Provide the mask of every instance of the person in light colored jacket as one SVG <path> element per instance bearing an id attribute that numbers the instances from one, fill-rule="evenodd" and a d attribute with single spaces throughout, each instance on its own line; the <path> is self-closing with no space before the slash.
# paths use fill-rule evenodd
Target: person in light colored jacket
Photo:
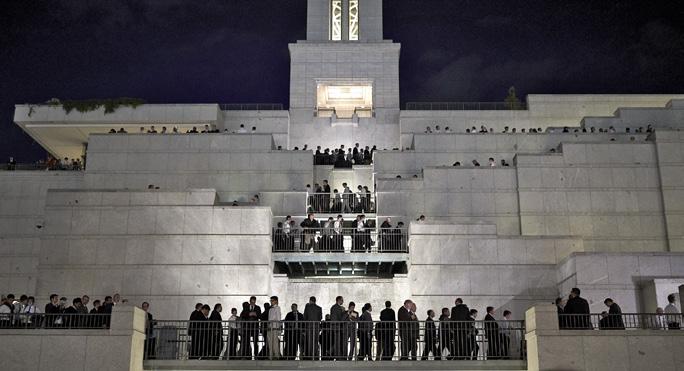
<path id="1" fill-rule="evenodd" d="M 278 296 L 273 296 L 270 298 L 271 306 L 268 313 L 269 329 L 267 335 L 269 354 L 269 360 L 277 359 L 281 358 L 280 343 L 280 336 L 282 329 L 282 325 L 281 321 L 282 317 L 280 308 L 278 305 Z"/>

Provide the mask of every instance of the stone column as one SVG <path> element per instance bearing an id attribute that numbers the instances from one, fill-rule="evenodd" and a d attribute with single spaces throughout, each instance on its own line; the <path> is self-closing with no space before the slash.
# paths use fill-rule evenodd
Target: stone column
<path id="1" fill-rule="evenodd" d="M 559 330 L 557 310 L 554 304 L 538 304 L 527 310 L 525 314 L 525 323 L 527 355 L 528 371 L 535 371 L 547 369 L 544 365 L 544 356 L 545 350 L 540 348 L 538 334 L 543 333 L 547 334 L 550 332 L 558 334 Z"/>
<path id="2" fill-rule="evenodd" d="M 342 6 L 341 29 L 341 40 L 344 41 L 348 41 L 349 39 L 349 0 L 342 0 Z"/>
<path id="3" fill-rule="evenodd" d="M 146 314 L 142 309 L 132 306 L 124 305 L 120 305 L 113 308 L 110 329 L 110 335 L 125 335 L 126 341 L 113 341 L 108 344 L 108 349 L 101 350 L 107 353 L 115 353 L 120 357 L 128 357 L 129 370 L 134 371 L 143 371 L 144 344 L 145 340 L 145 328 Z"/>

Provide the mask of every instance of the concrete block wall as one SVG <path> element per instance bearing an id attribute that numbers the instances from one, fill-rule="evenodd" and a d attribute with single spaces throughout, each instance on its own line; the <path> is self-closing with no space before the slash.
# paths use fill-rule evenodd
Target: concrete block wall
<path id="1" fill-rule="evenodd" d="M 399 179 L 384 179 L 377 182 L 378 216 L 406 216 L 414 219 L 421 215 L 429 217 L 451 218 L 456 221 L 460 218 L 461 222 L 474 221 L 486 221 L 496 224 L 499 234 L 506 235 L 520 235 L 520 225 L 516 172 L 514 168 L 499 167 L 495 168 L 483 167 L 477 168 L 439 167 L 424 168 L 423 178 Z"/>
<path id="2" fill-rule="evenodd" d="M 541 237 L 509 237 L 497 236 L 493 225 L 456 225 L 422 224 L 411 222 L 409 278 L 411 293 L 420 307 L 431 305 L 436 311 L 443 307 L 452 307 L 455 297 L 462 297 L 468 305 L 481 311 L 488 306 L 495 306 L 500 313 L 504 309 L 511 310 L 517 320 L 524 318 L 524 310 L 535 302 L 552 300 L 557 294 L 556 279 L 556 264 L 573 252 L 584 250 L 581 239 L 566 237 L 549 238 Z"/>
<path id="3" fill-rule="evenodd" d="M 655 134 L 655 145 L 657 153 L 658 163 L 658 171 L 662 194 L 667 235 L 670 251 L 684 252 L 684 139 L 684 135 L 678 131 L 672 131 L 658 130 Z"/>
<path id="4" fill-rule="evenodd" d="M 397 175 L 408 176 L 419 174 L 424 167 L 433 166 L 451 166 L 457 161 L 461 162 L 462 166 L 471 166 L 472 160 L 478 160 L 483 167 L 488 161 L 492 156 L 499 165 L 502 158 L 513 166 L 515 154 L 538 153 L 547 153 L 552 149 L 557 149 L 563 143 L 572 143 L 577 142 L 586 143 L 601 142 L 628 143 L 645 141 L 647 134 L 632 134 L 566 133 L 557 132 L 541 134 L 443 134 L 414 134 L 413 149 L 400 151 L 378 151 L 375 155 L 375 171 L 377 177 L 393 177 Z"/>
<path id="5" fill-rule="evenodd" d="M 260 207 L 227 207 L 214 205 L 215 190 L 193 190 L 185 192 L 160 192 L 94 191 L 49 192 L 46 209 L 45 230 L 41 237 L 39 271 L 36 294 L 41 303 L 52 293 L 72 297 L 88 294 L 93 298 L 100 298 L 118 292 L 133 303 L 148 301 L 152 305 L 156 318 L 173 319 L 185 318 L 195 302 L 222 302 L 227 306 L 236 306 L 252 294 L 264 297 L 269 294 L 271 271 L 271 209 Z"/>
<path id="6" fill-rule="evenodd" d="M 402 144 L 406 143 L 405 138 L 411 138 L 410 134 L 424 132 L 426 126 L 432 126 L 439 125 L 443 128 L 448 125 L 453 131 L 464 133 L 466 128 L 485 126 L 493 128 L 495 132 L 501 132 L 505 126 L 521 128 L 540 128 L 544 130 L 548 127 L 579 126 L 582 119 L 587 116 L 612 116 L 619 107 L 665 107 L 671 99 L 684 99 L 684 95 L 679 94 L 653 95 L 626 94 L 620 95 L 600 95 L 592 94 L 570 95 L 556 95 L 532 94 L 527 96 L 528 109 L 513 111 L 464 110 L 460 111 L 401 111 L 401 122 Z"/>
<path id="7" fill-rule="evenodd" d="M 673 99 L 664 107 L 638 108 L 631 108 L 625 107 L 617 109 L 614 115 L 602 117 L 585 117 L 582 121 L 582 125 L 587 128 L 591 127 L 602 128 L 608 128 L 612 126 L 617 130 L 623 132 L 625 128 L 635 129 L 641 127 L 645 128 L 649 125 L 657 129 L 679 128 L 684 120 L 684 108 L 682 105 L 683 99 Z"/>
<path id="8" fill-rule="evenodd" d="M 49 171 L 0 171 L 0 287 L 4 288 L 5 294 L 13 293 L 17 296 L 35 291 L 40 242 L 39 238 L 43 231 L 44 219 L 44 206 L 48 188 L 74 188 L 82 186 L 83 180 L 83 172 Z"/>
<path id="9" fill-rule="evenodd" d="M 191 188 L 216 188 L 222 200 L 229 202 L 233 200 L 248 201 L 253 195 L 263 191 L 280 191 L 303 190 L 313 177 L 313 160 L 310 152 L 272 150 L 273 144 L 271 134 L 251 134 L 141 135 L 117 135 L 92 135 L 88 153 L 88 169 L 85 182 L 88 188 L 144 189 L 151 183 L 165 190 L 182 191 Z"/>
<path id="10" fill-rule="evenodd" d="M 663 207 L 660 194 L 655 146 L 650 143 L 611 143 L 563 144 L 562 154 L 544 155 L 518 155 L 517 160 L 517 177 L 519 184 L 521 230 L 523 235 L 576 235 L 584 238 L 586 251 L 667 251 Z"/>

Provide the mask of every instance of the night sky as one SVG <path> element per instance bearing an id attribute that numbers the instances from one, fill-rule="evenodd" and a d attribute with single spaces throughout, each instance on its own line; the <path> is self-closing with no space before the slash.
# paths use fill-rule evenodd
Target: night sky
<path id="1" fill-rule="evenodd" d="M 4 162 L 12 154 L 21 162 L 33 161 L 46 154 L 12 122 L 14 104 L 43 102 L 53 97 L 64 99 L 110 98 L 123 96 L 142 98 L 151 103 L 215 103 L 268 102 L 288 104 L 289 60 L 287 44 L 305 38 L 306 0 L 66 0 L 60 1 L 4 0 L 0 14 L 0 160 Z M 551 1 L 384 0 L 384 37 L 402 43 L 400 68 L 401 104 L 410 101 L 502 101 L 509 86 L 514 85 L 520 96 L 531 93 L 684 93 L 684 4 L 679 1 Z"/>

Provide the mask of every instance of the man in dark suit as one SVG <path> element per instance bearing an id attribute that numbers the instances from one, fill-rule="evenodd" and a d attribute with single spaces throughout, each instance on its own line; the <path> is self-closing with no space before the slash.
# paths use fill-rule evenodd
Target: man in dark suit
<path id="1" fill-rule="evenodd" d="M 302 313 L 298 312 L 298 307 L 296 303 L 291 304 L 291 311 L 285 316 L 284 337 L 285 342 L 284 351 L 284 358 L 287 360 L 295 360 L 299 348 L 301 348 L 302 342 L 302 335 L 304 316 Z"/>
<path id="2" fill-rule="evenodd" d="M 452 357 L 456 357 L 459 359 L 464 359 L 467 355 L 468 343 L 469 323 L 465 323 L 471 321 L 470 312 L 468 306 L 464 304 L 462 298 L 458 298 L 454 301 L 456 306 L 452 307 L 450 319 L 453 322 L 451 327 L 453 333 L 450 353 Z"/>
<path id="3" fill-rule="evenodd" d="M 323 180 L 323 211 L 326 212 L 330 212 L 330 200 L 331 188 L 328 182 L 328 180 Z"/>
<path id="4" fill-rule="evenodd" d="M 430 309 L 427 313 L 428 317 L 425 321 L 424 336 L 424 348 L 422 356 L 422 360 L 428 360 L 429 353 L 433 353 L 434 360 L 440 360 L 441 356 L 440 348 L 441 346 L 438 341 L 437 330 L 433 319 L 435 315 L 434 311 Z"/>
<path id="5" fill-rule="evenodd" d="M 319 353 L 319 343 L 320 323 L 322 320 L 322 308 L 316 304 L 316 299 L 313 295 L 307 304 L 306 304 L 303 317 L 306 322 L 304 340 L 305 338 L 304 354 L 307 359 L 318 359 Z"/>
<path id="6" fill-rule="evenodd" d="M 413 337 L 411 333 L 413 327 L 411 322 L 417 320 L 417 318 L 411 309 L 413 304 L 412 300 L 405 300 L 404 305 L 398 310 L 397 315 L 399 323 L 399 333 L 401 345 L 401 349 L 400 360 L 405 360 L 409 359 L 409 353 L 413 350 L 412 343 Z"/>
<path id="7" fill-rule="evenodd" d="M 494 307 L 488 306 L 486 309 L 487 313 L 484 319 L 485 320 L 484 327 L 485 333 L 487 340 L 487 359 L 499 359 L 502 355 L 501 351 L 502 347 L 499 326 L 494 317 L 495 312 Z"/>
<path id="8" fill-rule="evenodd" d="M 341 360 L 346 359 L 346 354 L 343 353 L 343 342 L 347 340 L 344 339 L 343 324 L 345 313 L 345 309 L 343 305 L 344 301 L 342 296 L 336 296 L 336 303 L 330 308 L 330 321 L 332 322 L 330 328 L 331 344 L 332 350 L 331 355 L 334 360 Z"/>
<path id="9" fill-rule="evenodd" d="M 188 330 L 187 332 L 191 342 L 189 356 L 190 359 L 197 359 L 201 357 L 201 348 L 200 350 L 201 342 L 200 338 L 201 336 L 201 325 L 200 321 L 202 321 L 205 319 L 203 314 L 201 310 L 203 306 L 202 302 L 195 305 L 195 310 L 190 314 L 189 321 Z"/>
<path id="10" fill-rule="evenodd" d="M 387 361 L 392 359 L 396 349 L 395 344 L 396 320 L 395 312 L 391 307 L 391 301 L 385 301 L 385 309 L 382 310 L 380 314 L 380 323 L 376 324 L 377 353 L 376 360 L 380 360 L 381 359 Z"/>
<path id="11" fill-rule="evenodd" d="M 259 353 L 259 325 L 258 321 L 261 316 L 261 311 L 260 307 L 256 303 L 256 297 L 252 296 L 249 301 L 249 305 L 246 312 L 241 313 L 241 320 L 244 321 L 243 326 L 245 326 L 244 334 L 247 337 L 246 342 L 248 344 L 253 341 L 254 350 L 254 354 L 255 358 Z"/>
<path id="12" fill-rule="evenodd" d="M 580 297 L 580 289 L 576 288 L 572 288 L 569 298 L 564 308 L 564 313 L 566 316 L 566 324 L 568 328 L 581 329 L 592 329 L 593 327 L 590 320 L 590 310 L 588 302 L 583 298 Z"/>
<path id="13" fill-rule="evenodd" d="M 610 298 L 606 298 L 603 303 L 609 308 L 608 315 L 609 320 L 608 321 L 608 325 L 610 329 L 620 330 L 624 330 L 625 328 L 624 322 L 622 316 L 622 312 L 620 306 L 616 303 Z"/>
<path id="14" fill-rule="evenodd" d="M 450 325 L 450 312 L 449 308 L 444 307 L 446 308 L 442 308 L 442 313 L 439 318 L 439 325 L 440 347 L 440 352 L 442 355 L 444 351 L 452 349 L 451 342 L 452 344 L 452 335 Z M 449 359 L 453 359 L 453 355 L 450 355 Z"/>

